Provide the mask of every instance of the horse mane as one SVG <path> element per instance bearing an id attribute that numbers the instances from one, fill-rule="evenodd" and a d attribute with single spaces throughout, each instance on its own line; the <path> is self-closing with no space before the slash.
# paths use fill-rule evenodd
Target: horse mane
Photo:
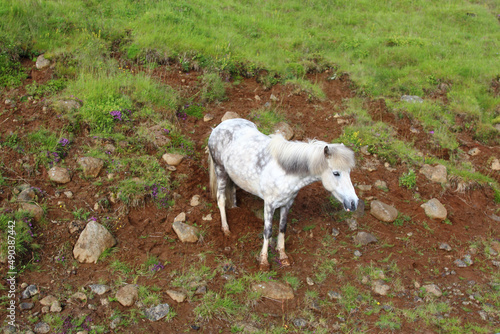
<path id="1" fill-rule="evenodd" d="M 287 141 L 280 135 L 272 135 L 271 140 L 268 146 L 269 151 L 273 157 L 286 172 L 292 174 L 297 174 L 308 175 L 306 174 L 319 175 L 328 167 L 328 159 L 341 170 L 350 170 L 355 166 L 354 152 L 342 144 L 329 144 L 325 142 L 316 140 L 308 140 L 308 142 Z M 328 146 L 328 153 L 325 153 L 325 146 Z"/>

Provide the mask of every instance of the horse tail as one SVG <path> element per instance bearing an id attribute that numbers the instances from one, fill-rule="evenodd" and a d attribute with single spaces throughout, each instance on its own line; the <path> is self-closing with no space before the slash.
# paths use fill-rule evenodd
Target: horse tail
<path id="1" fill-rule="evenodd" d="M 210 150 L 208 150 L 208 155 L 209 175 L 209 185 L 212 198 L 217 199 L 217 187 L 218 189 L 217 182 L 217 178 L 215 172 L 214 160 L 210 152 Z"/>

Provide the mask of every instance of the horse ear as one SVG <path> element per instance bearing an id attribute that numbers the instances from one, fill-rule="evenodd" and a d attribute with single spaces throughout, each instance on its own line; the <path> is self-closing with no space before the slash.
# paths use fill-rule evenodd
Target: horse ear
<path id="1" fill-rule="evenodd" d="M 332 154 L 331 150 L 332 152 L 332 150 L 328 148 L 330 147 L 326 146 L 324 148 L 324 153 L 327 158 L 331 156 Z"/>

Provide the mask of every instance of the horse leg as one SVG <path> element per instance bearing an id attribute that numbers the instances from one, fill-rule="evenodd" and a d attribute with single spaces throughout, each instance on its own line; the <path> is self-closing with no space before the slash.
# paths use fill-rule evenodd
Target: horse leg
<path id="1" fill-rule="evenodd" d="M 292 200 L 284 206 L 280 208 L 280 215 L 279 232 L 277 240 L 277 251 L 279 252 L 279 256 L 280 262 L 282 266 L 290 266 L 290 261 L 285 251 L 285 235 L 287 224 L 287 216 L 290 208 L 294 200 Z"/>
<path id="2" fill-rule="evenodd" d="M 272 235 L 272 220 L 274 212 L 274 208 L 269 204 L 268 205 L 265 201 L 264 206 L 264 232 L 263 237 L 264 235 L 263 247 L 260 256 L 260 263 L 259 267 L 261 271 L 268 271 L 270 267 L 268 260 L 268 251 L 269 241 Z"/>
<path id="3" fill-rule="evenodd" d="M 228 174 L 219 166 L 215 166 L 215 170 L 217 178 L 217 203 L 220 211 L 221 217 L 222 230 L 225 236 L 230 236 L 230 232 L 227 220 L 225 208 L 226 202 L 226 194 L 225 194 L 227 183 L 230 182 Z"/>

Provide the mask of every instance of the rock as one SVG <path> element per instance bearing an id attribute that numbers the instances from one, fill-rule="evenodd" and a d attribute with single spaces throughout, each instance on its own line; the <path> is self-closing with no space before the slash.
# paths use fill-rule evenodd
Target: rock
<path id="1" fill-rule="evenodd" d="M 383 280 L 377 280 L 372 283 L 372 291 L 377 294 L 383 296 L 387 295 L 388 292 L 390 288 L 389 285 L 386 285 Z"/>
<path id="2" fill-rule="evenodd" d="M 44 212 L 42 208 L 39 205 L 30 203 L 21 203 L 21 209 L 30 213 L 33 218 L 34 218 L 36 222 L 40 222 L 44 216 Z"/>
<path id="3" fill-rule="evenodd" d="M 375 184 L 374 184 L 376 188 L 386 191 L 388 190 L 388 187 L 386 181 L 380 180 L 375 181 Z"/>
<path id="4" fill-rule="evenodd" d="M 252 290 L 261 293 L 263 297 L 274 299 L 283 300 L 294 299 L 293 289 L 288 285 L 279 282 L 273 281 L 268 281 L 266 282 L 254 283 L 251 287 Z"/>
<path id="5" fill-rule="evenodd" d="M 62 311 L 62 307 L 59 301 L 55 301 L 52 305 L 51 303 L 50 310 L 50 312 L 55 313 L 60 313 Z"/>
<path id="6" fill-rule="evenodd" d="M 497 158 L 495 158 L 492 162 L 491 169 L 496 171 L 500 170 L 500 160 Z"/>
<path id="7" fill-rule="evenodd" d="M 401 98 L 401 101 L 409 102 L 414 103 L 423 103 L 424 100 L 418 96 L 407 95 L 403 95 Z"/>
<path id="8" fill-rule="evenodd" d="M 375 200 L 371 202 L 370 214 L 371 214 L 376 218 L 384 222 L 386 222 L 390 223 L 396 220 L 398 213 L 397 209 L 392 206 L 389 205 L 384 203 L 377 200 Z"/>
<path id="9" fill-rule="evenodd" d="M 208 122 L 213 120 L 214 118 L 214 116 L 210 114 L 205 114 L 203 120 L 205 121 L 203 122 Z"/>
<path id="10" fill-rule="evenodd" d="M 179 239 L 183 242 L 189 242 L 193 243 L 198 241 L 199 229 L 181 222 L 174 222 L 173 224 L 173 228 Z"/>
<path id="11" fill-rule="evenodd" d="M 294 136 L 294 132 L 291 126 L 288 124 L 284 122 L 278 122 L 274 127 L 274 133 L 276 134 L 280 134 L 287 140 L 291 140 Z"/>
<path id="12" fill-rule="evenodd" d="M 16 102 L 16 101 L 11 99 L 7 99 L 4 101 L 5 105 L 12 107 L 15 107 L 17 103 Z"/>
<path id="13" fill-rule="evenodd" d="M 54 182 L 62 184 L 68 183 L 71 180 L 70 175 L 67 169 L 59 167 L 55 166 L 57 167 L 53 167 L 48 171 L 49 179 Z"/>
<path id="14" fill-rule="evenodd" d="M 70 192 L 68 189 L 68 191 L 64 191 L 64 195 L 68 198 L 70 199 L 73 198 L 73 194 L 71 190 Z"/>
<path id="15" fill-rule="evenodd" d="M 441 243 L 439 247 L 439 249 L 445 250 L 449 252 L 450 251 L 453 249 L 446 243 Z"/>
<path id="16" fill-rule="evenodd" d="M 212 217 L 211 214 L 207 214 L 207 215 L 202 217 L 202 220 L 205 221 L 212 221 Z"/>
<path id="17" fill-rule="evenodd" d="M 23 302 L 19 304 L 19 308 L 21 311 L 30 310 L 34 307 L 34 303 L 30 302 Z"/>
<path id="18" fill-rule="evenodd" d="M 180 303 L 184 302 L 187 297 L 187 296 L 185 293 L 173 290 L 167 290 L 166 293 L 168 294 L 170 298 L 179 303 Z"/>
<path id="19" fill-rule="evenodd" d="M 363 217 L 365 213 L 365 203 L 363 199 L 359 199 L 358 204 L 358 206 L 355 212 L 355 216 L 359 218 Z"/>
<path id="20" fill-rule="evenodd" d="M 372 188 L 372 186 L 370 185 L 358 185 L 358 189 L 362 191 L 370 191 Z"/>
<path id="21" fill-rule="evenodd" d="M 37 286 L 32 284 L 33 285 L 30 285 L 23 291 L 21 295 L 21 299 L 27 299 L 32 297 L 38 294 L 39 292 Z"/>
<path id="22" fill-rule="evenodd" d="M 273 94 L 270 95 L 270 100 L 274 102 L 276 102 L 280 100 Z"/>
<path id="23" fill-rule="evenodd" d="M 40 304 L 44 306 L 50 306 L 54 303 L 58 301 L 57 298 L 52 295 L 47 295 L 47 296 L 40 300 Z"/>
<path id="24" fill-rule="evenodd" d="M 82 292 L 77 292 L 70 297 L 70 301 L 75 300 L 77 300 L 81 302 L 86 303 L 87 301 L 87 296 Z"/>
<path id="25" fill-rule="evenodd" d="M 468 151 L 468 154 L 472 156 L 475 156 L 479 154 L 480 153 L 480 149 L 476 147 L 477 148 L 474 148 Z"/>
<path id="26" fill-rule="evenodd" d="M 361 147 L 360 150 L 362 154 L 367 156 L 371 155 L 371 154 L 368 149 L 368 145 L 365 145 Z"/>
<path id="27" fill-rule="evenodd" d="M 375 243 L 378 241 L 376 237 L 373 234 L 365 232 L 358 232 L 356 236 L 353 237 L 355 244 L 363 245 L 363 246 L 368 244 L 371 243 Z"/>
<path id="28" fill-rule="evenodd" d="M 362 254 L 359 250 L 355 250 L 353 254 L 355 257 L 361 257 L 362 255 Z"/>
<path id="29" fill-rule="evenodd" d="M 163 147 L 168 145 L 171 143 L 171 139 L 166 136 L 169 132 L 169 130 L 159 125 L 155 125 L 147 129 L 147 135 L 149 140 L 157 147 Z"/>
<path id="30" fill-rule="evenodd" d="M 340 293 L 331 291 L 329 292 L 327 293 L 329 294 L 327 294 L 330 299 L 334 299 L 337 300 L 342 299 L 342 297 Z"/>
<path id="31" fill-rule="evenodd" d="M 109 326 L 111 327 L 109 328 L 115 330 L 119 325 L 122 320 L 123 320 L 121 316 L 114 318 L 111 322 Z"/>
<path id="32" fill-rule="evenodd" d="M 445 166 L 439 164 L 434 167 L 431 166 L 425 163 L 419 171 L 419 173 L 424 174 L 425 177 L 434 182 L 443 183 L 447 182 L 447 171 Z"/>
<path id="33" fill-rule="evenodd" d="M 169 312 L 169 305 L 165 303 L 166 304 L 160 304 L 156 306 L 148 308 L 144 312 L 145 317 L 151 321 L 157 321 L 165 317 Z"/>
<path id="34" fill-rule="evenodd" d="M 350 218 L 346 220 L 346 224 L 347 223 L 350 230 L 353 231 L 357 230 L 358 226 L 358 224 L 356 220 L 357 219 L 351 218 Z"/>
<path id="35" fill-rule="evenodd" d="M 200 195 L 195 195 L 191 198 L 190 205 L 193 207 L 195 207 L 199 205 L 200 203 Z"/>
<path id="36" fill-rule="evenodd" d="M 133 305 L 138 298 L 138 290 L 136 286 L 132 284 L 129 284 L 124 286 L 119 289 L 118 290 L 115 296 L 115 297 L 119 303 L 123 306 L 128 307 Z"/>
<path id="37" fill-rule="evenodd" d="M 69 232 L 72 234 L 78 232 L 82 232 L 85 227 L 85 222 L 80 220 L 74 220 L 76 221 L 71 221 L 68 225 Z"/>
<path id="38" fill-rule="evenodd" d="M 17 197 L 17 200 L 20 202 L 31 202 L 35 200 L 36 196 L 36 194 L 33 188 L 29 187 L 21 191 Z"/>
<path id="39" fill-rule="evenodd" d="M 222 122 L 226 120 L 238 118 L 240 118 L 242 117 L 238 114 L 234 112 L 230 111 L 229 111 L 225 113 L 221 119 L 221 123 Z"/>
<path id="40" fill-rule="evenodd" d="M 43 322 L 38 322 L 34 327 L 33 331 L 36 333 L 44 334 L 45 333 L 49 333 L 50 329 L 50 327 L 47 323 Z"/>
<path id="41" fill-rule="evenodd" d="M 178 166 L 182 161 L 184 157 L 184 155 L 171 153 L 165 153 L 162 157 L 162 158 L 168 165 L 173 166 Z"/>
<path id="42" fill-rule="evenodd" d="M 472 258 L 470 254 L 468 254 L 464 256 L 463 261 L 467 266 L 469 266 L 473 265 L 473 263 Z"/>
<path id="43" fill-rule="evenodd" d="M 442 292 L 440 288 L 435 284 L 427 284 L 429 285 L 424 285 L 423 284 L 422 289 L 424 289 L 427 294 L 430 294 L 436 297 L 440 297 L 442 294 Z"/>
<path id="44" fill-rule="evenodd" d="M 233 324 L 234 327 L 239 329 L 242 333 L 253 333 L 260 332 L 258 331 L 260 330 L 251 324 L 242 322 L 238 322 Z"/>
<path id="45" fill-rule="evenodd" d="M 74 257 L 81 263 L 96 263 L 102 252 L 109 248 L 114 246 L 117 243 L 115 239 L 105 227 L 91 220 L 84 229 L 75 245 L 73 252 Z"/>
<path id="46" fill-rule="evenodd" d="M 309 286 L 313 286 L 314 284 L 314 282 L 310 277 L 306 277 L 306 282 Z"/>
<path id="47" fill-rule="evenodd" d="M 102 284 L 90 284 L 89 287 L 93 293 L 97 294 L 98 295 L 102 295 L 106 293 L 111 290 L 110 286 Z"/>
<path id="48" fill-rule="evenodd" d="M 459 259 L 458 259 L 454 261 L 455 265 L 460 268 L 464 268 L 468 266 L 467 265 L 463 260 Z"/>
<path id="49" fill-rule="evenodd" d="M 50 61 L 44 57 L 43 53 L 42 55 L 37 56 L 36 64 L 36 68 L 40 70 L 45 68 L 49 66 L 50 66 Z"/>
<path id="50" fill-rule="evenodd" d="M 424 208 L 426 215 L 432 219 L 436 219 L 442 221 L 446 219 L 447 217 L 447 211 L 445 207 L 440 203 L 440 201 L 435 198 L 434 198 L 425 203 L 420 206 Z"/>
<path id="51" fill-rule="evenodd" d="M 62 112 L 66 113 L 71 111 L 80 109 L 82 105 L 78 101 L 72 100 L 60 100 L 53 103 L 52 106 L 56 111 Z"/>
<path id="52" fill-rule="evenodd" d="M 84 177 L 89 178 L 93 178 L 97 177 L 104 165 L 104 161 L 100 159 L 92 157 L 82 157 L 78 159 L 79 166 L 83 169 L 83 173 Z"/>
<path id="53" fill-rule="evenodd" d="M 334 228 L 332 228 L 332 236 L 336 237 L 337 236 L 341 233 L 340 232 L 338 229 Z"/>
<path id="54" fill-rule="evenodd" d="M 174 222 L 185 222 L 186 220 L 186 214 L 183 212 L 181 212 L 181 213 L 177 215 L 174 219 Z"/>
<path id="55" fill-rule="evenodd" d="M 301 318 L 297 318 L 292 321 L 295 327 L 299 328 L 303 328 L 303 327 L 307 326 L 307 321 L 305 319 Z"/>

